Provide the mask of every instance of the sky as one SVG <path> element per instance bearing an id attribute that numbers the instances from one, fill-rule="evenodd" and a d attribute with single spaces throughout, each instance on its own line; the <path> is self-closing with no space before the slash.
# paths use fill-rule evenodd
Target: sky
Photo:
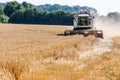
<path id="1" fill-rule="evenodd" d="M 46 4 L 57 4 L 66 5 L 73 6 L 77 5 L 82 6 L 87 6 L 92 7 L 97 9 L 99 14 L 102 15 L 107 15 L 108 12 L 117 12 L 115 11 L 120 12 L 120 0 L 15 0 L 21 3 L 24 1 L 37 5 Z M 0 3 L 9 2 L 14 0 L 0 0 Z"/>

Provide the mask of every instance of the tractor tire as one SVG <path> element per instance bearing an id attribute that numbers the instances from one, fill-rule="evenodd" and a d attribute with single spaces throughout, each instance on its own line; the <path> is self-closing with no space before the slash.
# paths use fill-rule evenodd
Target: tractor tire
<path id="1" fill-rule="evenodd" d="M 70 35 L 71 35 L 71 31 L 70 30 L 66 30 L 64 33 L 65 36 Z"/>
<path id="2" fill-rule="evenodd" d="M 99 38 L 104 39 L 103 34 L 103 32 L 100 36 L 99 34 L 95 36 L 97 37 L 95 38 Z"/>

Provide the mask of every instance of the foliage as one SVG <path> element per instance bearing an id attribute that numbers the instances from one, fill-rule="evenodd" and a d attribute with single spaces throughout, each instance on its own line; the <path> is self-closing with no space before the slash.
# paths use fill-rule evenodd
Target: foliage
<path id="1" fill-rule="evenodd" d="M 47 12 L 60 11 L 61 10 L 67 12 L 73 13 L 81 9 L 82 7 L 77 5 L 78 6 L 73 6 L 73 7 L 66 5 L 61 5 L 57 4 L 51 5 L 52 4 L 39 5 L 40 6 L 33 5 L 29 3 L 25 2 L 22 3 L 22 4 L 24 8 L 35 8 L 42 12 L 44 12 L 49 11 Z M 95 8 L 84 6 L 84 8 L 88 9 L 92 9 L 97 12 L 97 10 Z M 9 3 L 5 4 L 7 3 L 0 3 L 0 5 L 2 8 L 6 8 L 4 7 Z"/>
<path id="2" fill-rule="evenodd" d="M 0 15 L 3 15 L 4 13 L 2 8 L 0 6 Z"/>
<path id="3" fill-rule="evenodd" d="M 0 8 L 0 23 L 7 23 L 9 18 L 5 15 L 2 8 Z"/>
<path id="4" fill-rule="evenodd" d="M 12 13 L 14 13 L 16 11 L 19 4 L 17 1 L 13 1 L 15 2 L 8 2 L 4 9 L 4 13 L 8 16 L 10 17 Z"/>
<path id="5" fill-rule="evenodd" d="M 16 12 L 12 14 L 9 20 L 9 22 L 20 23 L 24 22 L 23 21 L 23 11 L 16 11 Z"/>
<path id="6" fill-rule="evenodd" d="M 25 2 L 22 3 L 22 4 L 25 9 L 31 9 L 32 8 L 32 4 Z"/>
<path id="7" fill-rule="evenodd" d="M 63 25 L 61 24 L 66 25 L 72 25 L 72 14 L 62 11 L 55 11 L 50 13 L 46 12 L 40 12 L 35 9 L 29 9 L 25 11 L 18 11 L 11 15 L 9 22 L 12 23 L 19 23 L 34 24 L 58 24 L 61 25 L 59 24 Z"/>
<path id="8" fill-rule="evenodd" d="M 0 15 L 0 23 L 7 23 L 9 18 L 8 17 L 4 15 Z"/>
<path id="9" fill-rule="evenodd" d="M 21 4 L 20 4 L 16 1 L 12 1 L 14 2 L 8 2 L 4 9 L 5 14 L 10 17 L 12 14 L 18 10 L 22 10 L 23 11 L 27 9 L 32 9 L 32 5 L 30 3 L 24 2 Z"/>
<path id="10" fill-rule="evenodd" d="M 107 17 L 108 17 L 117 21 L 120 21 L 120 13 L 116 12 L 112 12 L 108 13 Z"/>
<path id="11" fill-rule="evenodd" d="M 50 12 L 54 11 L 58 11 L 62 10 L 63 11 L 72 13 L 76 12 L 82 8 L 84 7 L 84 8 L 88 9 L 92 9 L 96 12 L 98 11 L 94 8 L 85 6 L 81 7 L 82 6 L 73 6 L 73 7 L 66 5 L 62 5 L 64 6 L 57 4 L 52 5 L 50 4 L 46 4 L 44 5 L 34 6 L 41 11 L 45 12 L 46 11 Z"/>
<path id="12" fill-rule="evenodd" d="M 72 19 L 73 15 L 73 13 L 83 8 L 86 9 L 90 9 L 94 11 L 95 12 L 97 12 L 97 10 L 93 8 L 85 6 L 84 7 L 76 6 L 71 7 L 66 5 L 64 6 L 57 4 L 52 5 L 48 4 L 37 6 L 35 6 L 29 3 L 25 2 L 24 2 L 21 4 L 16 1 L 11 1 L 13 2 L 8 2 L 5 7 L 4 10 L 5 16 L 6 14 L 9 18 L 9 23 L 18 23 L 33 24 L 49 24 L 64 25 L 72 25 L 73 21 Z"/>

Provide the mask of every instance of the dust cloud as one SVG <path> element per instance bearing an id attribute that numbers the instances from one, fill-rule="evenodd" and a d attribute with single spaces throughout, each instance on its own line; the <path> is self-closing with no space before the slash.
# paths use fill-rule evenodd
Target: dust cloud
<path id="1" fill-rule="evenodd" d="M 97 17 L 95 23 L 95 27 L 99 30 L 103 30 L 104 36 L 104 38 L 108 38 L 118 36 L 120 36 L 120 22 L 117 22 L 111 19 L 105 17 L 101 18 L 102 17 Z"/>

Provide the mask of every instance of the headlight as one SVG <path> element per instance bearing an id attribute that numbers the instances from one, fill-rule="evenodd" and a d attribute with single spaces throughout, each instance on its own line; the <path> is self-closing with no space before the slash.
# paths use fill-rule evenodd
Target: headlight
<path id="1" fill-rule="evenodd" d="M 99 32 L 96 33 L 101 34 L 103 33 L 99 31 Z"/>
<path id="2" fill-rule="evenodd" d="M 87 30 L 86 32 L 85 30 L 84 34 L 88 34 Z"/>

